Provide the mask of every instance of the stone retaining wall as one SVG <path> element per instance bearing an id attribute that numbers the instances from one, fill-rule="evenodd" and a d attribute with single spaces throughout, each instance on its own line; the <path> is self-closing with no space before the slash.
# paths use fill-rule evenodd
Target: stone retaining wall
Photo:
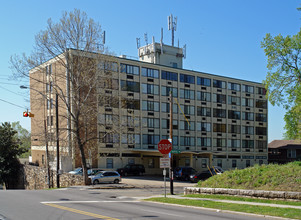
<path id="1" fill-rule="evenodd" d="M 35 189 L 45 189 L 49 188 L 48 186 L 47 169 L 36 166 L 27 165 L 23 165 L 23 181 L 24 189 L 32 190 Z M 79 185 L 83 185 L 83 177 L 80 175 L 74 175 L 67 173 L 65 173 L 60 175 L 60 187 L 65 187 Z M 56 172 L 54 171 L 50 171 L 50 183 L 51 187 L 57 187 L 56 184 Z"/>
<path id="2" fill-rule="evenodd" d="M 216 188 L 210 188 L 190 187 L 185 187 L 184 190 L 184 195 L 193 194 L 219 194 L 230 195 L 243 196 L 256 197 L 274 199 L 286 199 L 301 200 L 301 192 L 278 191 L 274 191 L 256 190 L 250 190 L 236 189 Z"/>

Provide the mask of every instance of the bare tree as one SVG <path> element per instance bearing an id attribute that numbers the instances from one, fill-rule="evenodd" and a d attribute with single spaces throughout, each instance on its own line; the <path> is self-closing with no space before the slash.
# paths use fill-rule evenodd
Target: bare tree
<path id="1" fill-rule="evenodd" d="M 35 98 L 39 97 L 40 101 L 31 104 L 31 109 L 43 106 L 45 110 L 40 114 L 41 118 L 51 117 L 51 114 L 54 94 L 58 94 L 59 100 L 58 104 L 59 110 L 59 115 L 66 119 L 59 122 L 60 128 L 60 138 L 66 141 L 66 145 L 71 146 L 76 146 L 76 148 L 68 148 L 69 154 L 73 154 L 79 152 L 83 170 L 85 184 L 88 184 L 86 155 L 88 150 L 97 147 L 98 134 L 97 133 L 97 106 L 99 101 L 97 95 L 97 89 L 99 73 L 98 68 L 99 64 L 98 60 L 102 58 L 101 54 L 105 53 L 106 49 L 101 46 L 103 36 L 100 25 L 87 17 L 85 13 L 76 9 L 72 12 L 64 12 L 62 17 L 57 23 L 53 23 L 51 19 L 48 20 L 46 30 L 42 31 L 35 36 L 35 44 L 33 52 L 30 56 L 23 55 L 21 56 L 16 55 L 11 57 L 11 65 L 16 79 L 27 77 L 30 79 L 31 91 L 31 103 Z M 74 153 L 70 151 L 76 149 Z"/>

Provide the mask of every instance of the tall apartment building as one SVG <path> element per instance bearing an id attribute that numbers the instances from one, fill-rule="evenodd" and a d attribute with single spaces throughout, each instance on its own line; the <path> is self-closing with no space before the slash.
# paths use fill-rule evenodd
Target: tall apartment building
<path id="1" fill-rule="evenodd" d="M 95 151 L 87 151 L 87 158 L 91 166 L 107 169 L 115 169 L 130 163 L 144 164 L 147 173 L 161 173 L 159 166 L 159 159 L 162 155 L 157 151 L 157 145 L 160 140 L 169 138 L 169 120 L 170 116 L 169 95 L 172 91 L 173 101 L 173 137 L 172 141 L 174 166 L 191 166 L 198 170 L 206 169 L 207 165 L 219 166 L 224 169 L 243 168 L 259 163 L 267 163 L 267 122 L 268 112 L 264 86 L 260 83 L 188 70 L 182 69 L 183 49 L 156 43 L 152 43 L 138 49 L 139 61 L 130 59 L 92 53 L 83 53 L 82 56 L 87 56 L 95 61 L 96 65 L 97 86 L 95 111 L 97 115 L 93 119 L 97 128 L 93 130 L 98 138 L 89 146 L 97 146 Z M 31 97 L 31 108 L 41 113 L 35 112 L 36 117 L 32 121 L 32 154 L 33 160 L 43 164 L 45 155 L 45 141 L 39 141 L 34 132 L 41 129 L 41 121 L 46 118 L 50 121 L 48 125 L 50 130 L 54 128 L 53 112 L 46 102 L 38 104 Z M 57 58 L 53 59 L 42 65 L 40 69 L 31 71 L 32 76 L 37 75 L 49 81 L 44 85 L 51 87 L 51 82 L 58 74 L 66 78 L 61 85 L 68 85 L 66 77 L 66 70 L 56 62 Z M 70 140 L 63 142 L 61 149 L 63 161 L 72 161 L 72 167 L 80 166 L 80 160 L 71 136 L 67 131 L 59 139 Z M 66 109 L 59 109 L 65 119 L 60 120 L 61 131 L 68 126 Z M 74 53 L 81 55 L 81 51 L 69 50 L 69 55 L 63 54 L 59 55 L 66 61 Z M 49 146 L 50 151 L 55 151 L 55 143 L 51 142 Z M 70 165 L 63 166 L 65 170 L 70 169 Z M 42 115 L 41 105 L 46 109 Z M 39 70 L 48 68 L 45 72 Z M 31 83 L 32 88 L 37 86 Z M 49 99 L 54 96 L 50 94 Z M 49 74 L 50 67 L 52 72 Z M 49 77 L 52 73 L 53 78 Z"/>

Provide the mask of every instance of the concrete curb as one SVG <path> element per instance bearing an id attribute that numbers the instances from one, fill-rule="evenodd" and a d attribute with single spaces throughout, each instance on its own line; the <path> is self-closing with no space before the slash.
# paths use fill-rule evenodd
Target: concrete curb
<path id="1" fill-rule="evenodd" d="M 210 188 L 190 187 L 185 187 L 184 190 L 184 195 L 193 194 L 219 194 L 230 195 L 245 196 L 262 198 L 277 199 L 286 199 L 297 200 L 301 200 L 301 192 L 278 191 L 255 190 L 234 189 L 218 188 Z"/>

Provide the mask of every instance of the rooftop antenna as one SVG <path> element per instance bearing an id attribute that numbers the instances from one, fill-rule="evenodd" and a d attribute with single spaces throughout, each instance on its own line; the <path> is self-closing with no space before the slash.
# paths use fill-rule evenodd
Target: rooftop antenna
<path id="1" fill-rule="evenodd" d="M 147 33 L 144 34 L 144 39 L 146 43 L 147 46 L 148 44 L 148 40 Z"/>
<path id="2" fill-rule="evenodd" d="M 186 51 L 187 47 L 186 49 L 186 43 L 183 47 L 183 51 L 184 59 L 186 59 Z"/>
<path id="3" fill-rule="evenodd" d="M 174 46 L 174 31 L 176 31 L 177 25 L 177 17 L 174 17 L 174 19 L 172 13 L 169 17 L 168 15 L 168 30 L 171 30 L 172 32 L 172 46 Z"/>
<path id="4" fill-rule="evenodd" d="M 140 47 L 140 38 L 136 38 L 137 48 L 138 50 Z"/>
<path id="5" fill-rule="evenodd" d="M 161 37 L 160 44 L 161 50 L 161 54 L 163 54 L 163 28 L 161 28 Z"/>
<path id="6" fill-rule="evenodd" d="M 105 36 L 106 32 L 104 30 L 103 33 L 103 37 L 102 35 L 103 39 L 103 46 L 105 43 Z"/>

